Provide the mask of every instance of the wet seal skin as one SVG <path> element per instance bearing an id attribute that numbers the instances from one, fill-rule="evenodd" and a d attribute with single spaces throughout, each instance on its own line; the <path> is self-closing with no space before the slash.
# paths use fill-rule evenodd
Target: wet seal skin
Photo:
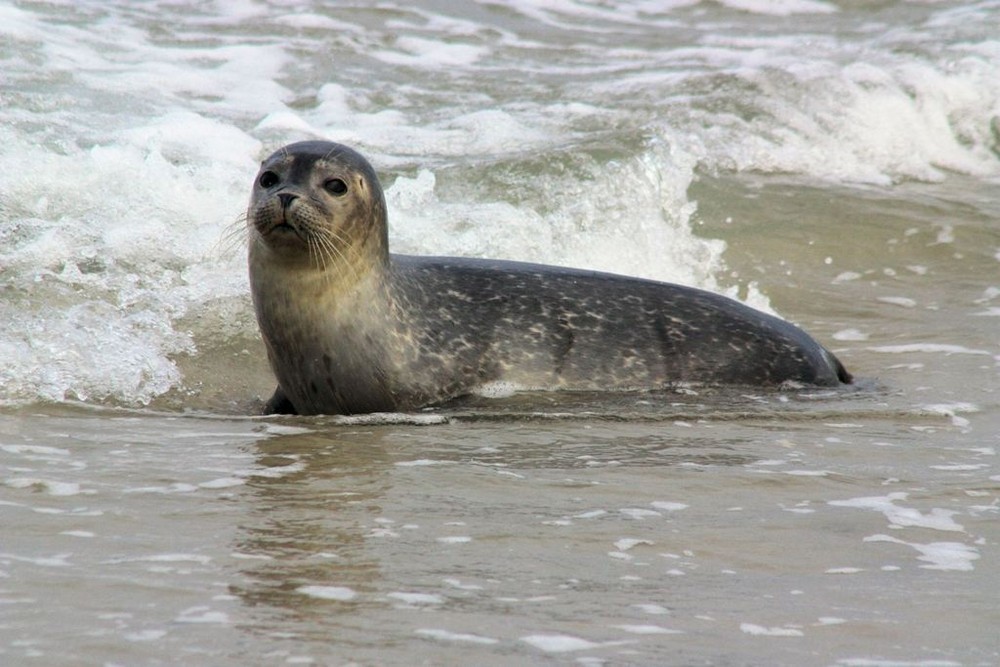
<path id="1" fill-rule="evenodd" d="M 278 387 L 265 407 L 265 413 L 346 414 L 415 410 L 500 382 L 531 389 L 596 390 L 655 389 L 683 383 L 726 385 L 775 385 L 787 382 L 826 386 L 852 382 L 851 376 L 831 353 L 794 325 L 728 298 L 694 288 L 610 274 L 518 262 L 389 254 L 385 200 L 376 173 L 364 157 L 344 145 L 323 141 L 306 141 L 285 146 L 264 161 L 254 183 L 248 211 L 250 284 L 255 311 Z"/>

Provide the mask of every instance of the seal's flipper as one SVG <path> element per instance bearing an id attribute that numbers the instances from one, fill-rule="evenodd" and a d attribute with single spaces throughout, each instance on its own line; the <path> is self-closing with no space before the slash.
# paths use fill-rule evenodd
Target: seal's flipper
<path id="1" fill-rule="evenodd" d="M 278 386 L 272 396 L 267 402 L 264 407 L 262 414 L 267 415 L 279 414 L 286 415 L 298 415 L 297 411 L 280 386 Z"/>

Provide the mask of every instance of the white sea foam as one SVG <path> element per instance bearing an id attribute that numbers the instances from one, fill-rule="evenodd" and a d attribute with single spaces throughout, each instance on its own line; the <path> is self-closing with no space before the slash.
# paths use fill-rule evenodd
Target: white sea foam
<path id="1" fill-rule="evenodd" d="M 436 594 L 405 592 L 394 592 L 387 594 L 387 597 L 401 602 L 408 605 L 418 606 L 427 605 L 439 605 L 445 603 L 445 598 Z"/>
<path id="2" fill-rule="evenodd" d="M 420 459 L 415 459 L 417 460 L 403 461 L 396 462 L 395 465 L 401 467 L 421 467 L 445 465 L 451 465 L 455 462 L 444 460 Z"/>
<path id="3" fill-rule="evenodd" d="M 175 622 L 189 624 L 228 624 L 230 620 L 229 615 L 224 612 L 212 609 L 206 606 L 196 606 L 184 610 L 175 618 Z"/>
<path id="4" fill-rule="evenodd" d="M 963 663 L 949 660 L 930 659 L 926 660 L 904 660 L 869 658 L 849 658 L 839 660 L 834 664 L 845 667 L 962 667 Z"/>
<path id="5" fill-rule="evenodd" d="M 626 624 L 613 626 L 630 634 L 647 635 L 680 634 L 685 634 L 681 631 L 675 630 L 656 625 L 640 624 Z"/>
<path id="6" fill-rule="evenodd" d="M 452 44 L 415 37 L 403 37 L 395 41 L 393 50 L 379 50 L 373 54 L 375 58 L 394 65 L 445 67 L 458 67 L 470 65 L 482 58 L 487 52 L 485 48 L 467 44 Z"/>
<path id="7" fill-rule="evenodd" d="M 414 630 L 417 635 L 434 639 L 445 642 L 468 643 L 486 645 L 491 645 L 499 643 L 499 639 L 466 633 L 457 633 L 443 629 L 425 628 Z"/>
<path id="8" fill-rule="evenodd" d="M 39 455 L 48 456 L 68 456 L 70 452 L 66 449 L 40 445 L 0 444 L 0 451 L 13 454 Z"/>
<path id="9" fill-rule="evenodd" d="M 927 343 L 913 343 L 908 344 L 875 346 L 868 348 L 870 351 L 895 354 L 918 353 L 968 354 L 977 355 L 990 355 L 990 351 L 975 349 L 971 349 L 964 346 L 953 344 Z"/>
<path id="10" fill-rule="evenodd" d="M 868 339 L 869 335 L 855 328 L 850 328 L 848 329 L 841 330 L 832 334 L 832 339 L 840 341 L 863 341 Z"/>
<path id="11" fill-rule="evenodd" d="M 194 563 L 205 565 L 211 562 L 211 557 L 198 554 L 180 553 L 163 553 L 154 555 L 110 559 L 106 562 L 110 564 L 115 564 L 135 562 L 168 563 Z"/>
<path id="12" fill-rule="evenodd" d="M 518 384 L 509 382 L 497 381 L 485 384 L 475 389 L 474 393 L 479 396 L 486 398 L 494 398 L 494 399 L 511 397 L 522 389 Z"/>
<path id="13" fill-rule="evenodd" d="M 79 483 L 28 477 L 16 477 L 3 480 L 4 485 L 12 488 L 21 489 L 33 489 L 45 492 L 46 494 L 54 496 L 74 496 L 82 493 L 89 494 L 95 493 L 91 490 L 82 490 Z"/>
<path id="14" fill-rule="evenodd" d="M 803 630 L 793 627 L 768 627 L 746 622 L 740 624 L 740 630 L 745 633 L 756 636 L 781 637 L 800 637 L 804 636 Z"/>
<path id="15" fill-rule="evenodd" d="M 6 560 L 27 563 L 43 567 L 69 567 L 73 564 L 68 560 L 72 554 L 57 554 L 49 556 L 23 556 L 10 553 L 6 553 L 0 552 L 0 561 Z"/>
<path id="16" fill-rule="evenodd" d="M 979 550 L 974 547 L 958 542 L 935 542 L 926 544 L 909 542 L 887 535 L 876 535 L 865 538 L 865 542 L 886 542 L 908 546 L 919 552 L 918 560 L 923 561 L 928 564 L 921 565 L 922 568 L 937 570 L 970 571 L 974 569 L 974 562 L 980 558 Z"/>
<path id="17" fill-rule="evenodd" d="M 914 299 L 906 297 L 894 296 L 887 296 L 885 297 L 877 297 L 878 301 L 889 304 L 907 308 L 912 308 L 916 307 L 917 303 Z"/>
<path id="18" fill-rule="evenodd" d="M 643 508 L 622 508 L 618 511 L 625 517 L 636 520 L 642 520 L 650 518 L 655 518 L 662 517 L 662 513 L 657 511 Z"/>
<path id="19" fill-rule="evenodd" d="M 907 499 L 908 494 L 904 492 L 894 492 L 885 496 L 853 498 L 854 499 L 829 501 L 830 505 L 840 507 L 848 507 L 874 510 L 883 513 L 893 527 L 917 527 L 942 531 L 961 532 L 965 531 L 964 527 L 951 518 L 959 512 L 941 508 L 933 508 L 928 512 L 924 513 L 914 508 L 903 507 L 896 504 Z"/>
<path id="20" fill-rule="evenodd" d="M 614 546 L 621 552 L 627 551 L 639 545 L 653 545 L 653 542 L 644 539 L 630 538 L 622 538 L 615 541 Z"/>
<path id="21" fill-rule="evenodd" d="M 183 378 L 178 359 L 255 334 L 242 258 L 213 251 L 225 229 L 242 214 L 256 164 L 266 151 L 290 140 L 320 137 L 356 144 L 386 177 L 393 245 L 398 251 L 502 257 L 615 271 L 722 290 L 724 243 L 693 232 L 698 215 L 688 193 L 697 172 L 779 172 L 839 183 L 942 179 L 947 171 L 997 179 L 995 119 L 1000 98 L 994 10 L 987 6 L 922 8 L 923 22 L 900 22 L 891 30 L 869 30 L 853 12 L 823 0 L 728 0 L 698 8 L 692 0 L 618 2 L 614 9 L 585 3 L 504 3 L 518 20 L 485 23 L 480 10 L 404 8 L 389 22 L 306 2 L 295 7 L 216 2 L 208 13 L 170 2 L 147 14 L 124 3 L 106 2 L 100 31 L 82 4 L 0 6 L 0 33 L 11 46 L 3 65 L 11 92 L 0 112 L 0 264 L 5 294 L 0 307 L 0 403 L 76 399 L 140 405 L 203 377 Z M 803 27 L 780 32 L 726 29 L 734 15 L 749 26 L 793 14 Z M 769 304 L 751 283 L 728 288 L 759 308 Z M 876 351 L 970 352 L 955 348 L 883 346 Z M 938 242 L 953 243 L 960 229 L 940 224 Z M 995 307 L 984 303 L 979 314 L 995 317 Z M 835 284 L 863 274 L 842 271 Z"/>
<path id="22" fill-rule="evenodd" d="M 656 615 L 666 615 L 670 613 L 668 609 L 662 605 L 651 603 L 634 604 L 633 606 L 647 614 Z"/>
<path id="23" fill-rule="evenodd" d="M 339 415 L 332 418 L 335 423 L 349 425 L 409 424 L 414 425 L 436 425 L 448 423 L 449 419 L 447 416 L 435 414 L 403 413 L 369 413 L 371 414 L 348 415 Z"/>
<path id="24" fill-rule="evenodd" d="M 724 6 L 760 14 L 780 16 L 786 16 L 796 14 L 829 14 L 837 11 L 836 5 L 816 0 L 719 0 Z"/>
<path id="25" fill-rule="evenodd" d="M 506 201 L 450 202 L 437 195 L 437 175 L 424 169 L 412 177 L 399 177 L 385 193 L 390 207 L 390 227 L 398 252 L 427 252 L 428 238 L 435 243 L 434 253 L 525 260 L 615 272 L 717 288 L 714 275 L 720 268 L 724 243 L 696 237 L 689 226 L 694 208 L 685 195 L 693 177 L 694 159 L 677 147 L 661 142 L 651 144 L 647 152 L 625 163 L 589 166 L 584 173 L 586 192 L 580 183 L 543 175 L 548 198 L 537 203 L 552 212 L 541 212 L 525 201 L 515 205 Z M 599 199 L 589 193 L 600 192 Z"/>
<path id="26" fill-rule="evenodd" d="M 123 636 L 127 641 L 137 642 L 154 641 L 162 638 L 168 634 L 166 630 L 149 629 L 151 630 L 143 630 L 125 633 Z"/>
<path id="27" fill-rule="evenodd" d="M 357 597 L 357 592 L 348 587 L 313 585 L 299 586 L 296 591 L 310 597 L 327 600 L 344 601 L 351 601 Z"/>
<path id="28" fill-rule="evenodd" d="M 581 651 L 620 645 L 630 643 L 622 641 L 596 642 L 575 636 L 559 634 L 544 635 L 540 634 L 521 637 L 521 641 L 547 653 L 563 653 Z"/>
<path id="29" fill-rule="evenodd" d="M 649 504 L 655 509 L 658 510 L 670 511 L 670 512 L 683 510 L 689 508 L 688 504 L 671 501 L 654 501 Z"/>
<path id="30" fill-rule="evenodd" d="M 242 485 L 246 483 L 246 479 L 235 477 L 222 477 L 200 483 L 198 486 L 207 489 L 218 489 L 229 488 Z"/>

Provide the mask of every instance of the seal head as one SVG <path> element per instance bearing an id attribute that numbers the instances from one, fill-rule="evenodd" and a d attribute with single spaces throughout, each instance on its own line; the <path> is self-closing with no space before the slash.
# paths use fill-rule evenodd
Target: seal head
<path id="1" fill-rule="evenodd" d="M 375 171 L 361 155 L 344 145 L 311 140 L 286 146 L 267 158 L 256 178 L 248 211 L 250 284 L 257 318 L 278 387 L 264 411 L 306 414 L 342 414 L 415 409 L 471 392 L 487 383 L 500 381 L 527 388 L 582 390 L 658 389 L 678 383 L 772 385 L 788 381 L 829 386 L 852 381 L 850 375 L 833 355 L 796 326 L 717 294 L 682 286 L 610 274 L 515 262 L 389 254 L 385 202 Z"/>
<path id="2" fill-rule="evenodd" d="M 289 265 L 310 264 L 323 270 L 336 270 L 343 260 L 370 253 L 388 262 L 388 241 L 384 198 L 377 177 L 369 163 L 359 154 L 347 147 L 327 142 L 307 141 L 286 146 L 265 160 L 255 181 L 247 217 L 261 244 L 252 250 L 267 250 L 270 260 Z"/>

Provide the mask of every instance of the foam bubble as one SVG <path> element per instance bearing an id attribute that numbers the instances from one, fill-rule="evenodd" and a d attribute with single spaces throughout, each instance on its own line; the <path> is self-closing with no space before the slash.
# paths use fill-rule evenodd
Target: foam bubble
<path id="1" fill-rule="evenodd" d="M 442 596 L 435 594 L 416 593 L 406 592 L 394 592 L 386 595 L 391 599 L 398 600 L 405 604 L 417 606 L 424 605 L 435 605 L 442 604 L 446 601 Z"/>
<path id="2" fill-rule="evenodd" d="M 684 634 L 682 631 L 674 630 L 655 625 L 641 625 L 629 624 L 627 625 L 616 625 L 615 627 L 631 634 L 646 635 L 679 634 Z"/>
<path id="3" fill-rule="evenodd" d="M 457 633 L 442 629 L 422 628 L 414 631 L 417 635 L 434 639 L 446 642 L 467 643 L 487 645 L 499 644 L 499 640 L 489 637 L 478 635 L 463 633 Z"/>
<path id="4" fill-rule="evenodd" d="M 801 637 L 805 635 L 800 629 L 792 627 L 768 627 L 750 623 L 740 623 L 740 630 L 745 633 L 755 636 L 782 637 Z"/>
<path id="5" fill-rule="evenodd" d="M 327 600 L 344 601 L 351 601 L 357 597 L 357 592 L 348 587 L 326 586 L 312 585 L 296 587 L 296 591 L 310 597 Z"/>
<path id="6" fill-rule="evenodd" d="M 646 539 L 626 538 L 622 538 L 614 542 L 615 547 L 622 552 L 627 551 L 639 545 L 651 545 L 654 543 Z"/>
<path id="7" fill-rule="evenodd" d="M 629 642 L 614 641 L 610 642 L 595 642 L 571 635 L 554 634 L 548 635 L 539 634 L 520 637 L 521 641 L 547 653 L 562 653 L 596 649 L 611 646 L 626 644 Z"/>
<path id="8" fill-rule="evenodd" d="M 874 497 L 862 497 L 845 500 L 829 501 L 830 505 L 840 507 L 849 507 L 874 510 L 883 513 L 891 525 L 899 527 L 917 527 L 944 531 L 965 532 L 964 527 L 950 518 L 959 512 L 938 508 L 932 508 L 929 512 L 925 513 L 913 508 L 901 507 L 895 503 L 907 499 L 908 494 L 901 492 L 894 492 L 886 496 Z"/>
<path id="9" fill-rule="evenodd" d="M 47 446 L 38 445 L 0 444 L 0 450 L 8 453 L 25 455 L 29 458 L 36 456 L 47 458 L 51 456 L 62 457 L 70 455 L 70 451 L 65 449 Z"/>
<path id="10" fill-rule="evenodd" d="M 56 496 L 74 496 L 83 493 L 95 493 L 92 491 L 82 491 L 79 483 L 26 477 L 21 478 L 11 478 L 3 481 L 4 484 L 9 487 L 19 489 L 31 489 L 43 491 L 49 495 Z"/>
<path id="11" fill-rule="evenodd" d="M 924 353 L 963 354 L 980 355 L 991 355 L 989 351 L 968 348 L 964 346 L 952 344 L 928 343 L 911 343 L 913 344 L 890 345 L 876 346 L 868 348 L 870 351 L 895 354 L 919 352 Z"/>
<path id="12" fill-rule="evenodd" d="M 678 511 L 689 508 L 688 504 L 671 501 L 654 501 L 649 504 L 657 510 L 672 511 Z"/>
<path id="13" fill-rule="evenodd" d="M 453 461 L 425 459 L 418 459 L 416 460 L 404 461 L 396 462 L 395 465 L 399 467 L 423 467 L 443 465 L 450 465 L 454 463 Z"/>
<path id="14" fill-rule="evenodd" d="M 816 0 L 720 0 L 720 4 L 732 8 L 759 14 L 778 16 L 787 16 L 797 14 L 829 14 L 837 11 L 837 7 L 829 3 Z"/>
<path id="15" fill-rule="evenodd" d="M 155 555 L 127 558 L 118 558 L 107 561 L 114 564 L 132 562 L 176 563 L 185 563 L 190 562 L 205 565 L 211 562 L 212 558 L 208 556 L 198 554 L 176 553 L 153 554 Z"/>
<path id="16" fill-rule="evenodd" d="M 154 641 L 162 638 L 167 635 L 167 630 L 162 630 L 151 629 L 149 630 L 142 630 L 134 632 L 129 632 L 122 635 L 128 641 L 137 642 Z"/>
<path id="17" fill-rule="evenodd" d="M 426 414 L 400 413 L 371 413 L 360 415 L 337 415 L 332 418 L 334 422 L 340 424 L 357 425 L 361 424 L 370 425 L 400 424 L 421 425 L 437 425 L 449 423 L 447 416 L 430 413 Z"/>
<path id="18" fill-rule="evenodd" d="M 630 519 L 638 520 L 642 520 L 650 518 L 657 518 L 663 516 L 659 511 L 640 508 L 623 508 L 619 510 L 622 515 Z"/>
<path id="19" fill-rule="evenodd" d="M 926 564 L 919 566 L 926 569 L 958 571 L 970 571 L 974 569 L 973 563 L 981 557 L 976 548 L 957 542 L 936 542 L 925 544 L 908 542 L 886 535 L 876 535 L 865 538 L 865 542 L 887 542 L 909 546 L 919 552 L 918 560 L 924 561 Z"/>
<path id="20" fill-rule="evenodd" d="M 869 335 L 855 328 L 848 328 L 833 333 L 831 337 L 835 340 L 842 341 L 863 341 L 868 339 Z"/>
<path id="21" fill-rule="evenodd" d="M 197 486 L 207 489 L 218 489 L 229 488 L 242 485 L 246 483 L 245 479 L 233 477 L 223 477 L 201 483 Z"/>
<path id="22" fill-rule="evenodd" d="M 489 53 L 485 47 L 468 44 L 450 43 L 415 37 L 401 37 L 394 42 L 394 50 L 379 50 L 374 52 L 374 57 L 388 64 L 427 67 L 463 67 L 474 63 Z"/>
<path id="23" fill-rule="evenodd" d="M 646 603 L 632 605 L 636 608 L 648 614 L 657 615 L 665 615 L 670 613 L 668 609 L 658 604 Z"/>
<path id="24" fill-rule="evenodd" d="M 494 399 L 507 398 L 512 396 L 522 389 L 518 384 L 509 382 L 497 381 L 482 385 L 474 390 L 474 394 L 481 397 Z"/>
<path id="25" fill-rule="evenodd" d="M 228 624 L 230 620 L 229 616 L 226 612 L 217 611 L 205 606 L 196 606 L 184 610 L 175 618 L 175 622 L 189 624 Z"/>

